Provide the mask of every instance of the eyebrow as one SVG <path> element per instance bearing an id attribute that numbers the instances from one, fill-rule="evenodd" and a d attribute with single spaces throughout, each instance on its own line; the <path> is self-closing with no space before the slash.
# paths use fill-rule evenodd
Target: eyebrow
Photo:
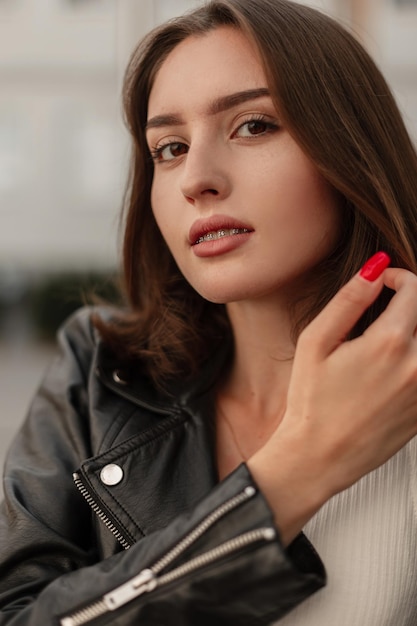
<path id="1" fill-rule="evenodd" d="M 209 114 L 214 115 L 232 108 L 243 103 L 271 95 L 267 88 L 257 88 L 238 92 L 215 99 L 209 106 Z M 180 125 L 184 123 L 181 118 L 174 114 L 167 114 L 165 115 L 158 115 L 148 120 L 145 127 L 145 130 L 167 126 L 171 126 Z"/>

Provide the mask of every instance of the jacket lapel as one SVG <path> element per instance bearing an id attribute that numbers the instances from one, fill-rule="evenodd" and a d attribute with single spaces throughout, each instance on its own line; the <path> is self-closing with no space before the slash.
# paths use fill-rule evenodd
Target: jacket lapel
<path id="1" fill-rule="evenodd" d="M 177 408 L 170 416 L 155 420 L 154 424 L 122 441 L 116 441 L 109 450 L 84 462 L 81 467 L 82 479 L 91 496 L 105 516 L 116 526 L 129 544 L 154 531 L 165 526 L 176 516 L 192 507 L 211 490 L 217 481 L 217 475 L 213 443 L 214 439 L 212 412 L 210 397 L 200 398 L 199 407 L 194 406 L 193 411 Z M 107 484 L 105 471 L 110 466 L 120 467 L 116 484 Z M 139 408 L 137 414 L 133 413 L 129 419 L 130 425 L 143 423 Z"/>

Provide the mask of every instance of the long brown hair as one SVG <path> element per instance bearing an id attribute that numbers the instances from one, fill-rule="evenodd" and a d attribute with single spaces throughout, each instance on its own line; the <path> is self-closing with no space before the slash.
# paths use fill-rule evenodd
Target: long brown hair
<path id="1" fill-rule="evenodd" d="M 255 43 L 260 53 L 271 93 L 283 123 L 320 172 L 339 194 L 344 216 L 342 235 L 336 250 L 316 268 L 310 296 L 297 307 L 294 334 L 298 333 L 372 254 L 381 249 L 391 256 L 393 265 L 416 270 L 415 243 L 417 239 L 417 157 L 389 87 L 372 60 L 355 38 L 332 19 L 311 8 L 285 0 L 215 0 L 154 30 L 141 42 L 131 57 L 124 82 L 124 106 L 126 122 L 133 140 L 131 171 L 124 204 L 124 236 L 123 253 L 124 285 L 129 309 L 109 323 L 95 321 L 104 337 L 125 359 L 141 359 L 146 371 L 159 387 L 169 378 L 190 376 L 231 333 L 224 307 L 204 300 L 182 277 L 158 229 L 152 214 L 150 199 L 153 167 L 144 134 L 149 96 L 157 70 L 176 45 L 191 35 L 202 35 L 224 24 L 238 28 Z M 355 332 L 359 333 L 382 311 L 390 296 L 386 292 L 362 319 Z"/>

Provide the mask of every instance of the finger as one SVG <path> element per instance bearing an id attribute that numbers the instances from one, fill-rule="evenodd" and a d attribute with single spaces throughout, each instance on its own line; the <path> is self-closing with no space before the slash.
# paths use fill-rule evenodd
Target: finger
<path id="1" fill-rule="evenodd" d="M 369 328 L 369 332 L 378 331 L 383 327 L 385 333 L 390 333 L 390 329 L 396 332 L 401 332 L 409 336 L 414 335 L 417 324 L 417 276 L 411 272 L 400 268 L 389 268 L 384 272 L 383 281 L 386 286 L 396 292 L 387 307 Z"/>
<path id="2" fill-rule="evenodd" d="M 302 333 L 302 341 L 307 341 L 310 345 L 310 349 L 314 349 L 316 356 L 324 358 L 333 352 L 345 339 L 354 326 L 366 310 L 376 299 L 381 292 L 384 285 L 382 274 L 391 260 L 385 253 L 380 252 L 373 256 L 353 278 L 342 287 L 339 291 Z"/>

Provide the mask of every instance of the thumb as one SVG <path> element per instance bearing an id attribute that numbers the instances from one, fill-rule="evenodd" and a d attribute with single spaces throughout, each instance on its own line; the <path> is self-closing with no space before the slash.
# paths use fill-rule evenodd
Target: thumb
<path id="1" fill-rule="evenodd" d="M 390 263 L 390 257 L 384 252 L 378 252 L 368 260 L 357 274 L 347 283 L 338 292 L 329 302 L 312 322 L 308 325 L 303 333 L 313 341 L 320 356 L 325 357 L 335 350 L 340 344 L 344 342 L 348 334 L 365 311 L 376 299 L 381 292 L 384 285 L 381 275 Z"/>

